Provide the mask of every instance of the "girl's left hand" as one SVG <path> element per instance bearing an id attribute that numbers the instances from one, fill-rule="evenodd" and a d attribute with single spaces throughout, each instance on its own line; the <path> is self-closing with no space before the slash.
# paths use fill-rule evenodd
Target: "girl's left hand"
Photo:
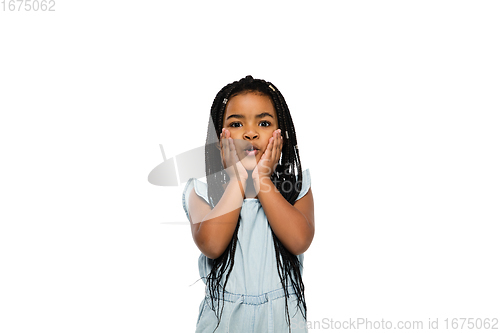
<path id="1" fill-rule="evenodd" d="M 261 178 L 265 177 L 270 178 L 276 167 L 279 161 L 283 144 L 283 138 L 281 135 L 281 130 L 280 129 L 273 131 L 273 136 L 269 140 L 269 142 L 264 153 L 259 162 L 255 168 L 252 173 L 252 178 L 254 182 L 258 182 Z"/>

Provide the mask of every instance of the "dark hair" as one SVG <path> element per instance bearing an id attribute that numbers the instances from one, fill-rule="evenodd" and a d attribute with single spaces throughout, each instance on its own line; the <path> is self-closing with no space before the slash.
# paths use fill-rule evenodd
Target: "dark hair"
<path id="1" fill-rule="evenodd" d="M 268 96 L 274 105 L 278 120 L 278 126 L 281 130 L 283 138 L 282 157 L 271 177 L 273 183 L 287 201 L 293 205 L 302 188 L 302 171 L 297 145 L 295 130 L 288 107 L 280 91 L 272 84 L 263 80 L 255 79 L 250 75 L 244 78 L 227 85 L 218 92 L 212 104 L 205 151 L 206 156 L 205 163 L 208 187 L 208 195 L 212 208 L 216 206 L 224 192 L 224 184 L 228 182 L 229 178 L 223 167 L 217 146 L 209 143 L 218 142 L 223 126 L 223 118 L 227 103 L 231 97 L 241 93 L 252 92 Z M 304 294 L 304 287 L 300 271 L 300 263 L 297 256 L 289 252 L 272 231 L 275 249 L 278 273 L 285 293 L 285 304 L 287 323 L 290 331 L 290 318 L 288 310 L 288 282 L 290 281 L 297 297 L 297 304 L 305 320 L 307 309 Z M 216 315 L 218 322 L 216 329 L 219 325 L 224 304 L 224 294 L 228 279 L 234 265 L 234 258 L 241 215 L 240 215 L 232 238 L 227 248 L 218 258 L 212 260 L 212 268 L 206 279 L 207 286 L 212 301 L 211 306 L 215 312 L 214 300 L 217 299 L 217 308 Z M 222 308 L 219 312 L 219 292 L 222 292 Z M 284 189 L 285 182 L 292 182 L 291 191 L 289 185 Z M 227 270 L 227 274 L 223 286 L 221 286 L 224 274 Z M 212 122 L 215 129 L 215 133 L 212 128 Z M 304 307 L 304 312 L 300 306 Z"/>

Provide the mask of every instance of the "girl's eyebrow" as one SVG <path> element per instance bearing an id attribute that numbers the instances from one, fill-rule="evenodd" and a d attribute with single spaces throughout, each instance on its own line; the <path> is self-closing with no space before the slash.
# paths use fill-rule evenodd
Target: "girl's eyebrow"
<path id="1" fill-rule="evenodd" d="M 267 116 L 273 118 L 274 118 L 271 114 L 267 112 L 263 112 L 255 116 L 255 118 L 263 118 Z M 244 118 L 246 117 L 243 115 L 237 114 L 233 114 L 229 116 L 225 119 L 227 120 L 231 118 L 245 119 Z"/>

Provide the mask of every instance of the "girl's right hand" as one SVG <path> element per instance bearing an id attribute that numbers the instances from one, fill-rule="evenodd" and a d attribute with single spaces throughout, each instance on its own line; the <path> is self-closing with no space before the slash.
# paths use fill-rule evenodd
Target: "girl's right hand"
<path id="1" fill-rule="evenodd" d="M 246 182 L 248 175 L 247 171 L 239 159 L 237 155 L 236 150 L 234 143 L 233 138 L 230 137 L 230 132 L 224 128 L 223 128 L 220 136 L 221 140 L 221 159 L 226 172 L 231 180 L 238 180 L 242 182 Z"/>

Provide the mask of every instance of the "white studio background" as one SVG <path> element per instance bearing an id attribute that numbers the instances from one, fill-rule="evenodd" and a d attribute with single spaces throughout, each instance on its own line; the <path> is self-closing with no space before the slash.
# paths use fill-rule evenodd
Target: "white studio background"
<path id="1" fill-rule="evenodd" d="M 354 1 L 272 2 L 56 1 L 55 12 L 0 10 L 0 136 L 1 140 L 0 191 L 0 332 L 193 332 L 203 294 L 203 281 L 198 281 L 197 260 L 199 254 L 187 225 L 163 223 L 187 220 L 180 201 L 184 184 L 176 188 L 153 186 L 147 182 L 148 173 L 163 160 L 159 143 L 169 158 L 204 144 L 212 98 L 224 85 L 248 75 L 272 81 L 285 96 L 295 123 L 303 167 L 310 169 L 315 202 L 316 236 L 305 256 L 304 280 L 310 321 L 355 319 L 426 321 L 438 318 L 441 326 L 446 318 L 498 318 L 500 307 L 498 253 L 500 166 L 499 146 L 500 4 L 494 1 Z"/>

